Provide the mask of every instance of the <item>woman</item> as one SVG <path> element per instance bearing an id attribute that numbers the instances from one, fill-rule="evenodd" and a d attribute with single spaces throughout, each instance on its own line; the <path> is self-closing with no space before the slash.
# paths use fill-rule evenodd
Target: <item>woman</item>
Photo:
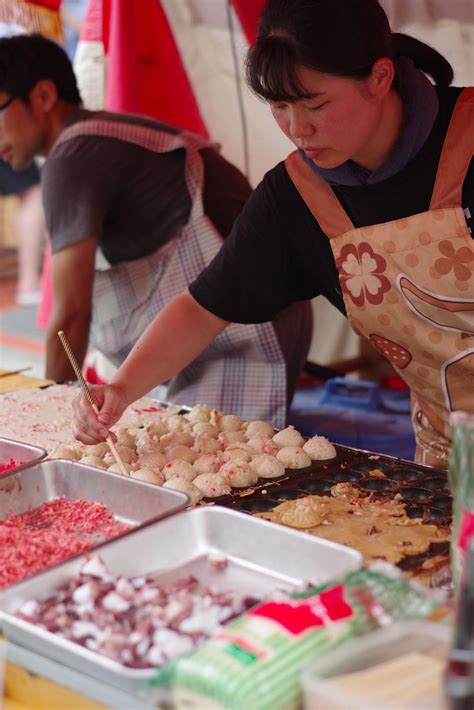
<path id="1" fill-rule="evenodd" d="M 269 0 L 262 15 L 258 37 L 248 56 L 247 75 L 251 88 L 268 102 L 277 123 L 298 149 L 268 174 L 248 202 L 225 245 L 201 276 L 153 322 L 108 387 L 94 390 L 100 413 L 97 419 L 81 396 L 76 402 L 75 433 L 86 444 L 100 440 L 128 404 L 196 356 L 229 322 L 261 322 L 292 302 L 323 295 L 347 315 L 355 331 L 365 337 L 388 358 L 411 387 L 418 461 L 444 467 L 452 438 L 447 419 L 453 409 L 474 410 L 474 303 L 473 292 L 474 248 L 467 220 L 474 211 L 473 129 L 474 91 L 448 87 L 454 75 L 448 62 L 434 50 L 413 38 L 391 33 L 387 17 L 376 0 L 292 0 Z M 182 322 L 181 338 L 165 342 L 170 322 Z M 425 74 L 433 76 L 436 88 Z"/>

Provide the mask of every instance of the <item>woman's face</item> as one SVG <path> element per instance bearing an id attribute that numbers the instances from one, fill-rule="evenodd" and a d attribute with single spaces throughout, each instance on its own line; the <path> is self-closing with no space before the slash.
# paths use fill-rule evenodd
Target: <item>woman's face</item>
<path id="1" fill-rule="evenodd" d="M 372 79 L 361 81 L 322 73 L 301 66 L 297 70 L 300 81 L 312 98 L 289 102 L 271 102 L 272 113 L 283 133 L 317 165 L 322 168 L 336 168 L 350 159 L 370 170 L 374 170 L 378 161 L 377 151 L 382 141 L 380 134 L 383 129 L 384 97 L 388 91 L 380 92 L 377 87 L 372 85 Z"/>

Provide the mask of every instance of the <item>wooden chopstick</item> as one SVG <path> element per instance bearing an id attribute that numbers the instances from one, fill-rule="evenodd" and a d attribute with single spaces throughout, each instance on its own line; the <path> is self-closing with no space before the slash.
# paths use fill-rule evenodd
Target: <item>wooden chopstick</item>
<path id="1" fill-rule="evenodd" d="M 26 371 L 32 369 L 32 366 L 27 366 L 29 367 L 24 367 L 16 370 L 10 371 L 6 371 L 2 373 L 0 373 L 0 378 L 5 377 L 16 375 Z"/>
<path id="2" fill-rule="evenodd" d="M 99 414 L 97 406 L 86 383 L 69 344 L 65 334 L 63 331 L 58 331 L 58 335 L 76 375 L 84 395 L 96 414 Z M 105 439 L 115 460 L 122 474 L 128 476 L 129 474 L 124 464 L 119 455 L 110 435 Z"/>

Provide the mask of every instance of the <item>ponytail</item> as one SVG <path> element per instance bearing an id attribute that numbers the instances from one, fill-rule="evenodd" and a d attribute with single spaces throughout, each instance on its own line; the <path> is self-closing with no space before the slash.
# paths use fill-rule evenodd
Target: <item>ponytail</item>
<path id="1" fill-rule="evenodd" d="M 405 56 L 412 59 L 416 68 L 421 70 L 431 76 L 436 84 L 442 86 L 449 86 L 453 79 L 454 74 L 451 64 L 436 50 L 430 46 L 411 36 L 399 33 L 392 33 L 392 37 L 395 57 L 400 56 Z"/>

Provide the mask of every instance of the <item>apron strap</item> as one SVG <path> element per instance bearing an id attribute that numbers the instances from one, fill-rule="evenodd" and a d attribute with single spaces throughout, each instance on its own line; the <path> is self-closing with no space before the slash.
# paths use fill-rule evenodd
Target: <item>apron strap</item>
<path id="1" fill-rule="evenodd" d="M 456 103 L 445 139 L 440 158 L 433 192 L 430 205 L 430 210 L 462 206 L 462 192 L 463 182 L 474 153 L 474 88 L 466 88 L 461 93 Z"/>
<path id="2" fill-rule="evenodd" d="M 202 159 L 199 153 L 200 149 L 207 148 L 220 149 L 220 145 L 207 141 L 192 133 L 185 131 L 174 133 L 125 121 L 115 121 L 105 118 L 99 118 L 79 121 L 64 129 L 54 144 L 53 149 L 62 144 L 79 136 L 85 136 L 111 138 L 130 143 L 154 153 L 165 153 L 184 148 L 186 153 L 185 174 L 186 185 L 190 194 L 192 205 L 190 219 L 197 219 L 204 215 L 202 195 L 204 182 L 204 168 Z"/>
<path id="3" fill-rule="evenodd" d="M 161 153 L 168 152 L 184 147 L 200 149 L 208 147 L 218 148 L 218 144 L 207 141 L 194 134 L 184 131 L 173 133 L 150 127 L 125 121 L 116 121 L 105 118 L 96 118 L 78 121 L 62 131 L 53 146 L 52 150 L 61 144 L 78 136 L 96 136 L 112 138 L 131 143 L 153 152 Z"/>
<path id="4" fill-rule="evenodd" d="M 339 236 L 353 229 L 353 224 L 329 184 L 313 172 L 309 166 L 303 161 L 297 150 L 285 159 L 285 167 L 290 178 L 304 201 L 323 231 L 329 239 Z"/>

